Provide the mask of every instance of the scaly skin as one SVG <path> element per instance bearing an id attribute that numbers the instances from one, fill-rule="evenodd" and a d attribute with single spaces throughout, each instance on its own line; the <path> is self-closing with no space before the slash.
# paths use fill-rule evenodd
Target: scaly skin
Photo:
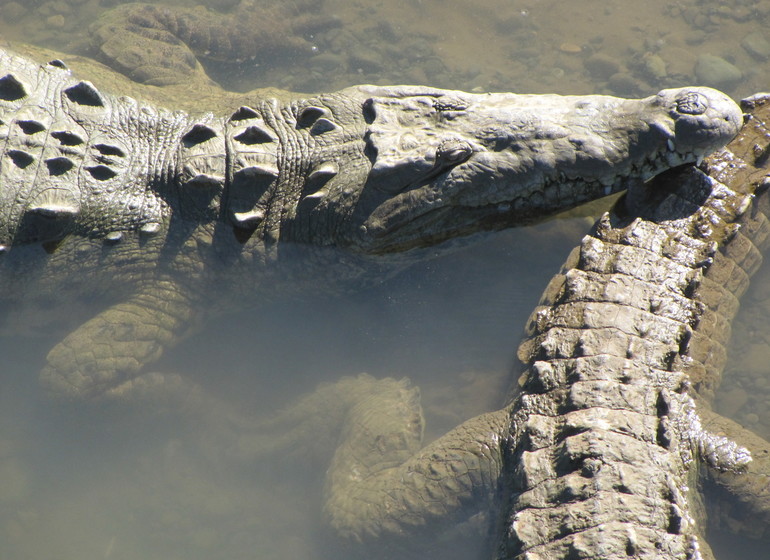
<path id="1" fill-rule="evenodd" d="M 51 351 L 42 379 L 56 393 L 81 397 L 129 391 L 132 379 L 187 332 L 205 301 L 208 308 L 240 306 L 250 299 L 268 300 L 274 290 L 344 290 L 367 273 L 377 279 L 422 256 L 417 250 L 460 235 L 528 223 L 645 180 L 670 167 L 698 159 L 725 144 L 735 133 L 742 118 L 737 106 L 724 95 L 708 88 L 671 89 L 638 101 L 599 96 L 475 94 L 426 88 L 360 86 L 307 99 L 266 99 L 221 115 L 171 112 L 128 98 L 114 98 L 71 76 L 59 61 L 41 66 L 7 52 L 0 52 L 0 133 L 3 139 L 0 202 L 0 279 L 6 298 L 47 297 L 64 300 L 107 293 L 119 302 L 81 326 Z"/>
<path id="2" fill-rule="evenodd" d="M 550 284 L 528 325 L 528 336 L 518 351 L 524 371 L 507 407 L 470 420 L 420 451 L 413 420 L 400 433 L 387 413 L 383 422 L 355 406 L 348 415 L 370 441 L 402 442 L 396 453 L 351 444 L 361 435 L 347 427 L 327 477 L 326 516 L 332 528 L 349 539 L 367 542 L 384 535 L 416 538 L 481 511 L 493 511 L 494 558 L 565 560 L 570 558 L 685 560 L 713 558 L 704 539 L 696 477 L 699 463 L 706 478 L 723 489 L 721 515 L 750 520 L 753 527 L 770 524 L 770 444 L 708 409 L 724 365 L 726 344 L 737 303 L 762 260 L 760 250 L 767 247 L 770 224 L 764 210 L 768 179 L 756 146 L 766 145 L 770 97 L 747 100 L 745 107 L 757 113 L 728 148 L 705 160 L 710 177 L 695 168 L 677 171 L 632 192 L 598 222 Z M 751 198 L 758 184 L 763 184 L 763 198 L 751 212 Z M 413 398 L 407 415 L 410 420 L 420 413 Z"/>

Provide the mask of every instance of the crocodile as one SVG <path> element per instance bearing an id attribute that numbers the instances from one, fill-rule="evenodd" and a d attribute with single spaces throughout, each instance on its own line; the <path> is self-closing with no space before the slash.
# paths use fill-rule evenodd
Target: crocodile
<path id="1" fill-rule="evenodd" d="M 745 527 L 746 533 L 761 537 L 770 525 L 770 443 L 709 408 L 726 360 L 726 346 L 738 302 L 770 243 L 770 179 L 766 167 L 770 94 L 743 100 L 752 117 L 729 147 L 707 158 L 701 168 L 678 168 L 643 186 L 636 185 L 593 227 L 551 282 L 526 326 L 526 337 L 519 347 L 520 374 L 503 408 L 472 418 L 423 448 L 421 440 L 424 426 L 417 389 L 404 379 L 346 378 L 334 385 L 326 385 L 274 419 L 250 445 L 265 453 L 290 452 L 308 435 L 325 442 L 321 430 L 342 430 L 326 476 L 324 517 L 334 532 L 353 542 L 367 543 L 369 551 L 386 549 L 385 558 L 412 548 L 428 534 L 435 536 L 480 512 L 488 514 L 490 550 L 484 555 L 498 560 L 648 558 L 659 560 L 712 559 L 713 554 L 703 536 L 706 520 L 699 490 L 702 484 L 716 489 L 713 526 Z M 335 427 L 308 426 L 307 410 L 337 418 Z"/>
<path id="2" fill-rule="evenodd" d="M 604 96 L 475 94 L 413 86 L 359 86 L 313 97 L 262 98 L 220 114 L 169 111 L 129 97 L 114 97 L 75 77 L 59 58 L 41 66 L 9 51 L 0 51 L 0 135 L 3 139 L 0 238 L 0 281 L 5 299 L 20 301 L 36 297 L 53 301 L 87 299 L 100 295 L 117 302 L 81 325 L 51 350 L 42 374 L 44 385 L 55 394 L 81 398 L 130 393 L 136 377 L 195 326 L 205 309 L 239 308 L 252 299 L 269 300 L 276 292 L 343 291 L 363 281 L 375 281 L 426 255 L 425 248 L 473 233 L 529 223 L 646 180 L 671 167 L 699 160 L 734 137 L 743 118 L 737 106 L 724 94 L 708 88 L 670 89 L 637 101 Z"/>
<path id="3" fill-rule="evenodd" d="M 323 430 L 341 430 L 326 476 L 324 518 L 336 534 L 391 557 L 416 544 L 480 513 L 487 512 L 490 549 L 485 555 L 499 560 L 653 558 L 657 560 L 713 559 L 703 535 L 706 520 L 699 490 L 702 484 L 717 488 L 713 525 L 736 527 L 750 519 L 745 531 L 757 536 L 770 527 L 770 443 L 711 410 L 710 405 L 726 361 L 726 345 L 739 300 L 770 243 L 770 179 L 766 167 L 770 95 L 759 95 L 742 102 L 751 116 L 740 134 L 727 148 L 707 157 L 701 167 L 678 168 L 642 186 L 638 184 L 595 224 L 550 283 L 526 326 L 526 337 L 519 347 L 520 373 L 503 408 L 472 418 L 423 448 L 421 439 L 424 426 L 417 389 L 406 380 L 349 378 L 321 387 L 263 427 L 264 432 L 250 443 L 255 453 L 293 452 L 307 436 L 326 442 Z M 337 422 L 333 427 L 308 417 L 308 410 Z M 275 438 L 277 430 L 294 429 L 286 439 Z"/>

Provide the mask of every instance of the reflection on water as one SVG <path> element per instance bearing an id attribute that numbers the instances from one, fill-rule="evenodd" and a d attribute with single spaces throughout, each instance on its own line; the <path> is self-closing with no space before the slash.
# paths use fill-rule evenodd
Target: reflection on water
<path id="1" fill-rule="evenodd" d="M 265 418 L 317 384 L 365 371 L 376 377 L 409 377 L 422 389 L 430 439 L 472 415 L 498 406 L 522 324 L 545 285 L 585 230 L 586 221 L 575 220 L 489 236 L 474 247 L 417 267 L 382 286 L 345 298 L 281 302 L 214 320 L 157 365 L 158 370 L 182 373 L 207 389 L 206 415 L 194 406 L 182 410 L 161 400 L 139 412 L 130 406 L 54 402 L 41 393 L 36 378 L 49 348 L 66 332 L 52 326 L 46 309 L 14 310 L 14 323 L 5 322 L 0 344 L 3 359 L 0 424 L 0 559 L 326 558 L 332 548 L 318 523 L 325 465 L 299 450 L 296 460 L 254 465 L 237 453 L 240 414 Z M 764 36 L 770 2 L 650 1 L 632 6 L 623 1 L 524 1 L 402 0 L 383 4 L 374 0 L 325 0 L 323 11 L 339 18 L 343 25 L 306 37 L 315 48 L 289 61 L 208 65 L 214 78 L 233 90 L 274 85 L 301 91 L 331 90 L 355 83 L 420 83 L 462 89 L 646 95 L 661 88 L 696 82 L 716 85 L 738 97 L 767 88 L 770 32 Z M 4 1 L 0 22 L 2 36 L 78 52 L 92 52 L 86 23 L 118 0 Z M 753 362 L 727 373 L 721 408 L 767 437 L 770 432 L 763 335 L 754 335 Z M 720 560 L 760 557 L 768 545 L 716 534 L 710 539 Z M 469 539 L 468 550 L 452 548 L 456 558 L 472 558 L 481 546 Z M 220 0 L 206 5 L 224 11 L 233 9 L 237 0 Z M 25 323 L 32 330 L 44 336 L 25 337 Z M 439 548 L 432 555 L 447 557 Z"/>

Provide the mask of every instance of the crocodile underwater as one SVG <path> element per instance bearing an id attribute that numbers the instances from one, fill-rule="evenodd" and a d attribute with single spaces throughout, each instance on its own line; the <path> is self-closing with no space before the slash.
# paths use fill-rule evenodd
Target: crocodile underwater
<path id="1" fill-rule="evenodd" d="M 648 98 L 633 100 L 601 96 L 518 95 L 507 93 L 473 94 L 420 87 L 359 86 L 313 97 L 263 98 L 221 113 L 172 112 L 128 97 L 114 97 L 75 77 L 60 59 L 41 65 L 8 51 L 0 51 L 0 136 L 3 140 L 0 168 L 0 284 L 9 300 L 111 297 L 117 302 L 80 326 L 51 350 L 42 377 L 47 388 L 59 394 L 82 398 L 130 391 L 133 379 L 200 321 L 202 309 L 232 308 L 296 290 L 343 291 L 366 275 L 376 279 L 425 255 L 419 250 L 459 236 L 529 223 L 646 180 L 671 167 L 698 160 L 729 142 L 743 121 L 739 108 L 722 93 L 704 87 L 664 90 Z"/>
<path id="2" fill-rule="evenodd" d="M 472 418 L 423 448 L 421 442 L 423 423 L 418 391 L 407 380 L 348 378 L 323 386 L 277 418 L 251 444 L 256 453 L 290 452 L 308 438 L 301 428 L 282 441 L 273 436 L 310 412 L 326 419 L 336 415 L 341 435 L 326 476 L 324 513 L 328 524 L 340 535 L 382 552 L 389 558 L 431 535 L 435 538 L 478 513 L 487 514 L 490 548 L 484 558 L 525 560 L 610 559 L 714 560 L 703 534 L 706 523 L 700 487 L 717 487 L 708 504 L 717 506 L 708 522 L 720 527 L 743 525 L 756 535 L 770 528 L 770 443 L 709 409 L 726 361 L 726 346 L 739 301 L 770 243 L 770 180 L 766 166 L 770 98 L 768 94 L 743 101 L 751 116 L 734 142 L 706 159 L 702 168 L 678 168 L 644 185 L 633 186 L 582 240 L 550 283 L 527 325 L 526 337 L 519 348 L 520 375 L 502 409 Z M 321 424 L 305 417 L 303 426 Z"/>

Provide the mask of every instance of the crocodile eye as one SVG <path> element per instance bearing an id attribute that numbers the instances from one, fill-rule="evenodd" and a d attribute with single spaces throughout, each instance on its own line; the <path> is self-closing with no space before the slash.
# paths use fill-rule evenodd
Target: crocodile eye
<path id="1" fill-rule="evenodd" d="M 447 142 L 438 147 L 437 160 L 446 165 L 456 165 L 465 161 L 470 157 L 473 151 L 470 145 L 465 142 Z"/>

